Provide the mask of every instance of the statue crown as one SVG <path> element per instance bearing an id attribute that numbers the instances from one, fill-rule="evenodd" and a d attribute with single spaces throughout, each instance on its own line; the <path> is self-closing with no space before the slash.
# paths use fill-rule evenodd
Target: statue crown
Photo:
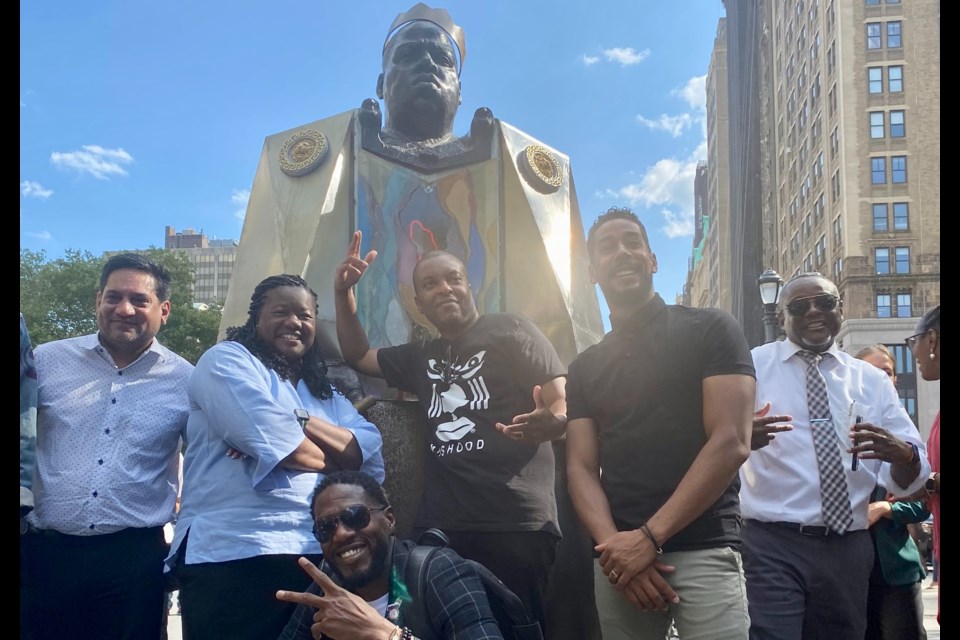
<path id="1" fill-rule="evenodd" d="M 458 76 L 462 70 L 466 54 L 464 30 L 454 23 L 448 12 L 444 9 L 434 9 L 421 2 L 407 11 L 397 15 L 390 27 L 384 42 L 383 49 L 385 51 L 391 39 L 402 26 L 415 21 L 424 21 L 431 22 L 445 31 L 453 41 L 458 50 L 459 57 Z"/>

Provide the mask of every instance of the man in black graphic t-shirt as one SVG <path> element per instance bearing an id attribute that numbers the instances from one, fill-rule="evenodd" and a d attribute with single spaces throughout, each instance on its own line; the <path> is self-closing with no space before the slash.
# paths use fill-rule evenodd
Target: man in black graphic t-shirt
<path id="1" fill-rule="evenodd" d="M 463 263 L 453 255 L 440 251 L 425 254 L 412 274 L 417 307 L 441 334 L 437 339 L 372 350 L 359 321 L 353 287 L 376 255 L 373 251 L 360 258 L 360 231 L 354 233 L 349 253 L 335 275 L 338 338 L 344 359 L 363 374 L 384 378 L 391 386 L 417 395 L 427 417 L 429 453 L 425 458 L 424 491 L 415 525 L 418 530 L 438 526 L 449 535 L 452 547 L 466 558 L 477 560 L 492 570 L 544 624 L 543 601 L 560 534 L 554 491 L 554 459 L 551 441 L 565 434 L 565 370 L 552 345 L 530 320 L 517 314 L 478 314 Z"/>

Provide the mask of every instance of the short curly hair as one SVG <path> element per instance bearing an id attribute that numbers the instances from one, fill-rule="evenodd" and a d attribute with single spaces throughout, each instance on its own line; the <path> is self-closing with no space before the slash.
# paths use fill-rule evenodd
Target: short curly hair
<path id="1" fill-rule="evenodd" d="M 588 232 L 587 239 L 588 254 L 592 260 L 596 242 L 596 233 L 599 228 L 607 222 L 618 219 L 628 220 L 636 224 L 640 229 L 643 240 L 649 250 L 650 245 L 646 228 L 639 218 L 631 209 L 624 207 L 610 207 L 607 211 L 600 215 L 591 226 Z"/>

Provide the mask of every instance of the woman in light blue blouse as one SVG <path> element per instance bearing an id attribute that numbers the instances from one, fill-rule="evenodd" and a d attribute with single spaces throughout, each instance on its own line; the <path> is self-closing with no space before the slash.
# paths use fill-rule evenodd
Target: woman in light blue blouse
<path id="1" fill-rule="evenodd" d="M 260 640 L 279 636 L 294 606 L 275 600 L 277 589 L 302 590 L 308 580 L 297 564 L 297 557 L 307 556 L 318 562 L 322 550 L 313 536 L 308 503 L 314 488 L 325 472 L 343 469 L 364 471 L 382 482 L 384 477 L 381 434 L 328 381 L 316 335 L 317 296 L 299 276 L 279 275 L 262 280 L 253 293 L 246 324 L 227 330 L 227 339 L 211 348 L 200 359 L 189 383 L 190 406 L 181 508 L 169 561 L 179 582 L 184 638 L 188 640 L 245 639 Z"/>

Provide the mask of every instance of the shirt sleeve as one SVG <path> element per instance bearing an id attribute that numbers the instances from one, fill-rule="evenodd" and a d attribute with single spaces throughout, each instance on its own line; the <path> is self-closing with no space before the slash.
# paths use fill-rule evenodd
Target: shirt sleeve
<path id="1" fill-rule="evenodd" d="M 31 341 L 23 315 L 20 313 L 20 512 L 22 516 L 34 506 L 32 486 L 35 463 L 37 402 L 38 396 L 37 375 Z"/>
<path id="2" fill-rule="evenodd" d="M 293 408 L 279 404 L 271 392 L 269 383 L 254 356 L 241 345 L 231 342 L 221 342 L 206 352 L 199 361 L 189 383 L 191 399 L 205 415 L 211 432 L 223 439 L 226 445 L 242 452 L 254 460 L 256 464 L 253 476 L 253 488 L 257 487 L 277 466 L 303 442 L 304 435 L 293 413 Z"/>
<path id="3" fill-rule="evenodd" d="M 891 464 L 885 462 L 880 466 L 877 483 L 885 486 L 896 496 L 908 496 L 920 490 L 923 486 L 930 473 L 930 466 L 927 456 L 925 446 L 916 427 L 902 406 L 894 386 L 890 380 L 885 378 L 881 390 L 881 402 L 882 410 L 880 426 L 899 439 L 917 446 L 920 458 L 920 469 L 916 478 L 907 487 L 901 487 L 893 478 L 891 474 Z"/>
<path id="4" fill-rule="evenodd" d="M 350 430 L 356 439 L 362 453 L 363 460 L 360 470 L 376 479 L 378 483 L 383 484 L 385 477 L 384 464 L 382 456 L 382 437 L 378 428 L 360 415 L 349 400 L 339 393 L 335 392 L 332 400 L 336 425 Z"/>
<path id="5" fill-rule="evenodd" d="M 927 508 L 926 503 L 921 501 L 895 501 L 891 503 L 892 515 L 892 520 L 897 523 L 902 524 L 920 523 L 924 521 L 930 516 L 930 512 Z"/>
<path id="6" fill-rule="evenodd" d="M 591 414 L 585 398 L 583 386 L 581 369 L 585 366 L 585 358 L 590 356 L 582 354 L 571 363 L 566 384 L 566 393 L 567 415 L 569 421 L 582 418 L 592 418 Z"/>
<path id="7" fill-rule="evenodd" d="M 704 354 L 703 374 L 704 378 L 720 375 L 740 374 L 756 378 L 756 374 L 752 355 L 741 327 L 731 315 L 719 310 L 712 310 L 714 315 L 702 334 L 702 343 L 699 353 Z"/>
<path id="8" fill-rule="evenodd" d="M 488 640 L 501 639 L 502 635 L 491 610 L 483 583 L 473 566 L 451 551 L 444 549 L 435 553 L 428 567 L 427 609 L 430 619 L 438 632 L 437 637 L 446 640 Z"/>
<path id="9" fill-rule="evenodd" d="M 516 366 L 521 375 L 519 379 L 532 382 L 531 386 L 537 384 L 542 384 L 559 377 L 565 376 L 567 371 L 552 344 L 534 323 L 526 317 L 518 315 L 516 321 L 515 335 L 518 343 Z"/>
<path id="10" fill-rule="evenodd" d="M 416 367 L 419 360 L 418 355 L 423 346 L 415 343 L 407 343 L 400 346 L 380 348 L 377 353 L 378 363 L 385 380 L 390 387 L 411 393 L 417 393 L 415 382 L 417 375 Z"/>

